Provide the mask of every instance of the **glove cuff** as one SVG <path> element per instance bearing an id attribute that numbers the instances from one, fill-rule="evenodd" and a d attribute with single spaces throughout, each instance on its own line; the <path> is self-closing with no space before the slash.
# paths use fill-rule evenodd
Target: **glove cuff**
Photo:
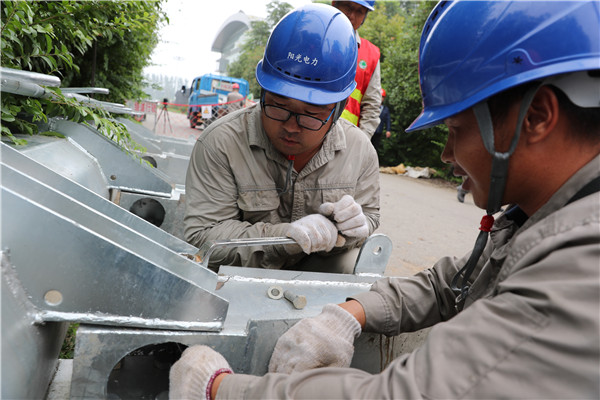
<path id="1" fill-rule="evenodd" d="M 217 375 L 213 371 L 226 370 L 230 370 L 230 366 L 222 355 L 205 345 L 196 345 L 188 348 L 184 351 L 181 357 L 171 368 L 169 374 L 170 384 L 169 399 L 205 399 L 206 394 L 211 392 L 206 390 L 212 378 L 212 382 Z"/>
<path id="2" fill-rule="evenodd" d="M 332 316 L 335 323 L 331 327 L 332 332 L 346 338 L 351 342 L 352 342 L 360 335 L 362 330 L 359 322 L 353 315 L 341 307 L 335 304 L 326 304 L 322 310 L 322 314 L 327 314 Z"/>
<path id="3" fill-rule="evenodd" d="M 218 370 L 214 372 L 214 373 L 209 379 L 206 389 L 206 399 L 209 400 L 213 400 L 211 395 L 213 384 L 217 376 L 218 376 L 223 373 L 232 374 L 234 374 L 232 370 L 228 368 L 222 368 Z"/>

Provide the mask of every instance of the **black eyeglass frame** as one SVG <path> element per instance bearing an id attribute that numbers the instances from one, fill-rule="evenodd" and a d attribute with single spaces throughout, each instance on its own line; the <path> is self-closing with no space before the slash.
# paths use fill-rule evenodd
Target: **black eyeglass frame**
<path id="1" fill-rule="evenodd" d="M 281 122 L 285 122 L 289 120 L 292 116 L 296 115 L 296 122 L 301 128 L 306 129 L 312 131 L 319 131 L 329 120 L 335 111 L 336 107 L 332 109 L 328 117 L 324 121 L 316 117 L 308 115 L 309 114 L 296 113 L 279 106 L 265 104 L 264 97 L 260 103 L 262 109 L 266 116 L 271 119 Z M 275 118 L 269 115 L 267 111 L 267 107 L 271 108 L 275 108 L 284 111 L 288 113 L 288 115 L 285 119 Z M 308 127 L 300 122 L 300 117 L 305 117 L 318 122 L 322 124 L 317 129 Z"/>

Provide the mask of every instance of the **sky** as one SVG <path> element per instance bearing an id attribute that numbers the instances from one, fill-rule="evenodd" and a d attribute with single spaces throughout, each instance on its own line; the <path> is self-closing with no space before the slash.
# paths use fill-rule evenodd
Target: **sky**
<path id="1" fill-rule="evenodd" d="M 211 51 L 212 44 L 220 27 L 230 16 L 241 10 L 247 15 L 264 18 L 268 15 L 266 7 L 270 0 L 219 0 L 215 1 L 201 0 L 167 0 L 164 8 L 170 20 L 169 24 L 162 27 L 159 32 L 160 40 L 150 57 L 152 65 L 144 69 L 144 74 L 159 74 L 184 78 L 189 85 L 194 77 L 208 73 L 215 72 L 220 54 Z M 295 8 L 312 2 L 309 0 L 284 0 Z"/>

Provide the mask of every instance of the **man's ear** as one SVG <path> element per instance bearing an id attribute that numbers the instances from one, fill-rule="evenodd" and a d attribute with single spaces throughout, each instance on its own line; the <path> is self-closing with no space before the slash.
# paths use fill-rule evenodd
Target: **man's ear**
<path id="1" fill-rule="evenodd" d="M 560 110 L 557 96 L 549 86 L 542 86 L 535 95 L 523 123 L 523 132 L 526 136 L 527 143 L 533 144 L 543 140 L 554 130 L 558 122 Z"/>

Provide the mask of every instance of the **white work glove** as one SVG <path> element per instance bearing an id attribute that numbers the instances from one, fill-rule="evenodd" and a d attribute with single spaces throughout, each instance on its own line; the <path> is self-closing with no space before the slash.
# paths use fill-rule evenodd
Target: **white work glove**
<path id="1" fill-rule="evenodd" d="M 322 204 L 319 208 L 319 212 L 325 216 L 333 218 L 336 223 L 337 228 L 344 236 L 351 237 L 366 238 L 369 234 L 369 227 L 365 216 L 362 211 L 362 207 L 349 195 L 344 195 L 340 200 L 334 203 L 327 202 Z"/>
<path id="2" fill-rule="evenodd" d="M 169 399 L 193 399 L 198 400 L 210 399 L 210 392 L 214 379 L 220 374 L 225 372 L 229 373 L 233 373 L 228 363 L 222 355 L 207 346 L 197 345 L 188 348 L 184 351 L 180 359 L 171 367 L 169 379 L 170 378 Z"/>
<path id="3" fill-rule="evenodd" d="M 343 242 L 338 242 L 338 230 L 331 220 L 320 214 L 311 214 L 291 223 L 286 233 L 286 236 L 294 239 L 306 254 L 310 254 L 314 252 L 323 251 L 331 251 L 336 245 L 340 246 L 346 241 L 342 237 Z"/>
<path id="4" fill-rule="evenodd" d="M 318 316 L 301 320 L 280 337 L 275 346 L 269 365 L 269 372 L 287 373 L 300 372 L 310 369 L 322 367 L 349 367 L 353 356 L 354 349 L 353 342 L 361 333 L 360 323 L 347 311 L 335 304 L 326 304 Z"/>

